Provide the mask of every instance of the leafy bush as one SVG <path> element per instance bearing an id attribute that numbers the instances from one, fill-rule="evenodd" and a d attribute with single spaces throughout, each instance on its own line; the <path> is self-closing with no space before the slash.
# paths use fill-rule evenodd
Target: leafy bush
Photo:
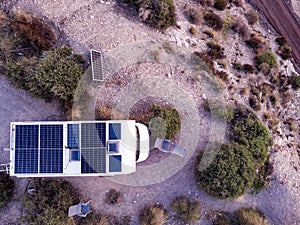
<path id="1" fill-rule="evenodd" d="M 253 160 L 250 154 L 243 145 L 233 144 L 223 144 L 216 157 L 212 163 L 203 171 L 197 171 L 196 174 L 197 181 L 200 187 L 213 196 L 224 199 L 231 198 L 235 198 L 244 194 L 252 185 L 254 180 L 255 174 L 255 169 L 254 165 Z"/>
<path id="2" fill-rule="evenodd" d="M 13 190 L 15 185 L 14 182 L 7 173 L 1 172 L 0 173 L 0 208 L 1 208 L 9 201 L 13 194 Z"/>
<path id="3" fill-rule="evenodd" d="M 123 199 L 122 198 L 121 192 L 117 191 L 114 189 L 110 189 L 109 192 L 106 193 L 106 202 L 110 204 L 114 204 L 121 203 L 119 202 Z"/>
<path id="4" fill-rule="evenodd" d="M 173 0 L 150 0 L 152 1 L 146 0 L 122 0 L 126 3 L 128 3 L 134 6 L 139 12 L 139 14 L 143 21 L 153 27 L 162 30 L 164 30 L 171 26 L 176 25 L 176 9 Z"/>
<path id="5" fill-rule="evenodd" d="M 298 90 L 300 87 L 300 75 L 296 74 L 297 73 L 292 73 L 291 81 L 292 87 L 293 89 Z"/>
<path id="6" fill-rule="evenodd" d="M 54 46 L 57 42 L 57 37 L 53 30 L 45 23 L 39 18 L 36 16 L 30 13 L 19 10 L 15 10 L 14 13 L 12 20 L 12 27 L 15 31 L 21 35 L 22 35 L 31 42 L 32 46 L 34 46 L 38 49 L 43 50 L 47 50 Z"/>
<path id="7" fill-rule="evenodd" d="M 11 61 L 6 63 L 5 68 L 5 73 L 9 79 L 19 87 L 27 90 L 35 95 L 43 98 L 48 101 L 55 99 L 59 101 L 64 106 L 70 105 L 72 103 L 73 97 L 77 84 L 83 73 L 82 63 L 78 61 L 78 57 L 71 52 L 71 49 L 67 48 L 57 48 L 59 49 L 50 50 L 44 53 L 46 58 L 40 59 L 33 58 L 29 59 L 22 57 L 14 62 Z"/>
<path id="8" fill-rule="evenodd" d="M 229 132 L 229 136 L 230 140 L 245 146 L 248 150 L 253 158 L 254 162 L 260 166 L 264 165 L 267 160 L 268 156 L 268 147 L 272 146 L 272 141 L 271 136 L 267 128 L 263 124 L 256 116 L 255 114 L 247 109 L 243 108 L 234 108 L 234 117 L 231 123 L 230 131 Z"/>
<path id="9" fill-rule="evenodd" d="M 236 221 L 238 225 L 267 225 L 269 224 L 267 220 L 263 214 L 259 211 L 251 208 L 241 208 L 239 209 L 232 214 L 234 214 L 234 218 Z"/>
<path id="10" fill-rule="evenodd" d="M 214 30 L 219 31 L 223 28 L 223 22 L 221 18 L 216 14 L 212 12 L 209 12 L 205 13 L 205 14 L 203 18 L 205 21 L 206 25 L 213 28 Z"/>
<path id="11" fill-rule="evenodd" d="M 144 207 L 141 212 L 140 217 L 140 224 L 143 225 L 162 225 L 166 222 L 168 218 L 168 214 L 167 212 L 162 205 L 153 205 L 155 206 Z"/>
<path id="12" fill-rule="evenodd" d="M 226 1 L 228 0 L 215 0 L 214 4 L 214 8 L 218 9 L 219 10 L 224 10 L 226 7 L 228 2 Z"/>
<path id="13" fill-rule="evenodd" d="M 133 114 L 129 117 L 150 127 L 151 135 L 152 136 L 170 139 L 173 139 L 178 132 L 180 131 L 181 125 L 180 117 L 178 113 L 174 108 L 167 106 L 162 106 L 154 104 L 147 109 L 148 110 L 143 110 L 142 114 Z M 163 130 L 162 125 L 161 127 L 161 122 L 163 122 L 166 126 L 166 130 Z M 155 118 L 156 117 L 161 118 L 158 120 L 154 121 L 151 119 Z M 150 124 L 150 121 L 154 123 Z"/>
<path id="14" fill-rule="evenodd" d="M 42 224 L 72 224 L 70 218 L 68 218 L 68 210 L 69 206 L 73 205 L 78 203 L 80 201 L 74 196 L 77 196 L 69 182 L 49 179 L 33 179 L 33 187 L 35 191 L 31 193 L 26 193 L 23 199 L 23 203 L 25 212 L 24 221 L 29 224 L 35 225 Z"/>
<path id="15" fill-rule="evenodd" d="M 258 64 L 259 65 L 263 63 L 267 63 L 271 69 L 277 65 L 277 61 L 276 57 L 272 51 L 268 50 L 259 55 L 255 58 Z"/>
<path id="16" fill-rule="evenodd" d="M 249 24 L 252 25 L 256 23 L 258 21 L 259 17 L 258 13 L 254 10 L 249 10 L 245 15 L 246 18 Z"/>
<path id="17" fill-rule="evenodd" d="M 188 196 L 178 196 L 172 201 L 171 206 L 171 208 L 177 212 L 180 218 L 182 218 L 186 223 L 190 224 L 194 223 L 198 220 L 200 219 L 201 214 L 201 210 L 199 201 L 196 201 L 187 197 Z"/>
<path id="18" fill-rule="evenodd" d="M 196 178 L 199 186 L 212 195 L 221 198 L 235 198 L 247 192 L 248 189 L 254 185 L 254 182 L 257 178 L 255 170 L 264 170 L 267 164 L 268 158 L 268 148 L 271 144 L 271 137 L 267 129 L 251 111 L 245 108 L 235 108 L 228 132 L 229 142 L 225 144 L 222 144 L 220 149 L 213 149 L 217 147 L 213 146 L 209 151 L 218 152 L 213 162 L 203 171 L 196 171 Z M 262 187 L 266 184 L 266 180 L 262 180 Z M 199 163 L 201 159 L 199 156 Z"/>

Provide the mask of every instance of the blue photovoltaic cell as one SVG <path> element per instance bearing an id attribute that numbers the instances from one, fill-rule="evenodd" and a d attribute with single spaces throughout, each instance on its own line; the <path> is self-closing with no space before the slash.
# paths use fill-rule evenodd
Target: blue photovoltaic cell
<path id="1" fill-rule="evenodd" d="M 67 147 L 70 149 L 79 149 L 80 144 L 79 143 L 79 124 L 69 124 L 67 125 L 68 133 L 68 138 L 67 143 L 68 143 Z"/>
<path id="2" fill-rule="evenodd" d="M 82 123 L 81 126 L 81 148 L 96 148 L 105 147 L 106 145 L 106 123 Z"/>
<path id="3" fill-rule="evenodd" d="M 120 155 L 110 155 L 109 158 L 109 172 L 121 172 L 121 164 L 122 156 Z"/>
<path id="4" fill-rule="evenodd" d="M 112 140 L 121 139 L 121 124 L 119 123 L 110 123 L 109 126 L 109 140 Z"/>
<path id="5" fill-rule="evenodd" d="M 81 172 L 84 173 L 105 173 L 106 171 L 106 148 L 104 147 L 100 148 L 85 148 L 81 149 Z"/>
<path id="6" fill-rule="evenodd" d="M 13 171 L 17 174 L 28 173 L 37 173 L 38 171 L 38 136 L 39 126 L 37 125 L 16 125 L 15 138 L 15 171 Z"/>
<path id="7" fill-rule="evenodd" d="M 62 173 L 63 171 L 63 125 L 40 125 L 40 173 Z"/>
<path id="8" fill-rule="evenodd" d="M 106 147 L 105 149 L 106 143 L 106 123 L 82 123 L 81 126 L 81 173 L 106 173 Z"/>

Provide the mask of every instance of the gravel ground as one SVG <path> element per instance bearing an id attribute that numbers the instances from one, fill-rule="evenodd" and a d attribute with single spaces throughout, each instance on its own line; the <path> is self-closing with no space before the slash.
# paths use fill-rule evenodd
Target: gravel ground
<path id="1" fill-rule="evenodd" d="M 82 192 L 84 200 L 92 199 L 93 210 L 122 215 L 130 215 L 132 219 L 132 224 L 138 224 L 138 212 L 144 205 L 158 202 L 168 207 L 175 195 L 186 194 L 200 200 L 203 206 L 202 220 L 196 224 L 207 224 L 204 213 L 214 209 L 220 209 L 228 211 L 232 211 L 240 207 L 257 207 L 262 210 L 273 225 L 290 224 L 300 224 L 300 176 L 291 163 L 293 157 L 290 150 L 283 148 L 273 154 L 274 168 L 273 182 L 270 186 L 256 195 L 247 194 L 235 200 L 216 200 L 197 188 L 194 177 L 194 169 L 195 153 L 189 153 L 191 158 L 184 161 L 184 167 L 174 175 L 166 179 L 161 178 L 159 183 L 155 182 L 145 186 L 123 185 L 127 177 L 105 178 L 101 177 L 79 178 L 65 178 Z M 188 32 L 189 25 L 183 15 L 182 10 L 185 3 L 190 3 L 182 0 L 175 1 L 179 12 L 179 22 L 181 29 L 171 29 L 163 34 L 147 27 L 133 17 L 124 14 L 124 10 L 113 1 L 103 5 L 101 1 L 85 0 L 78 1 L 70 0 L 58 0 L 51 2 L 44 0 L 31 1 L 27 0 L 18 0 L 16 6 L 39 14 L 54 22 L 55 26 L 62 31 L 71 45 L 77 53 L 87 54 L 89 48 L 101 49 L 105 51 L 111 49 L 117 49 L 130 43 L 138 43 L 142 41 L 161 40 L 169 40 L 180 46 L 193 50 L 201 50 L 205 48 L 205 42 L 200 34 L 192 38 Z M 199 136 L 199 143 L 192 143 L 187 136 L 193 134 L 197 124 L 191 127 L 190 133 L 182 134 L 178 141 L 186 146 L 190 144 L 195 148 L 201 149 L 205 147 L 210 137 L 209 132 L 214 127 L 210 116 L 205 114 L 201 109 L 203 90 L 198 84 L 181 73 L 181 69 L 168 66 L 148 63 L 129 67 L 118 74 L 119 83 L 98 91 L 98 104 L 105 99 L 118 104 L 118 97 L 124 97 L 118 94 L 140 77 L 156 77 L 171 80 L 176 85 L 180 84 L 182 88 L 174 88 L 165 95 L 161 93 L 161 97 L 169 97 L 179 95 L 184 92 L 189 100 L 193 102 L 200 115 L 199 120 L 200 127 Z M 47 116 L 60 113 L 55 104 L 46 104 L 42 100 L 33 98 L 23 91 L 12 88 L 4 78 L 0 76 L 1 116 L 0 120 L 2 137 L 0 141 L 0 147 L 7 147 L 9 143 L 9 121 L 44 120 Z M 19 216 L 21 208 L 18 201 L 20 195 L 26 185 L 26 180 L 17 179 L 22 185 L 16 195 L 15 200 L 0 212 L 0 224 L 7 224 Z M 104 203 L 105 194 L 110 188 L 114 188 L 122 192 L 124 196 L 123 202 L 116 206 L 111 206 Z M 1 152 L 1 162 L 6 162 L 10 159 L 7 153 Z M 183 120 L 189 121 L 189 114 L 182 110 L 180 114 Z M 176 158 L 166 157 L 171 159 L 173 163 L 183 162 Z M 171 218 L 168 224 L 179 224 L 179 222 Z M 152 84 L 159 91 L 163 83 L 157 83 L 158 87 Z M 137 170 L 142 170 L 142 164 Z M 156 164 L 152 163 L 154 170 Z M 169 164 L 169 168 L 175 165 Z M 133 102 L 138 100 L 133 98 Z"/>

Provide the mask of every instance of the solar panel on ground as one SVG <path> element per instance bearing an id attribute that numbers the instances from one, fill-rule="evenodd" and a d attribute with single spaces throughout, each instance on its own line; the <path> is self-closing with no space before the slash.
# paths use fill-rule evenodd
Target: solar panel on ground
<path id="1" fill-rule="evenodd" d="M 63 125 L 40 125 L 40 173 L 62 173 L 63 171 Z"/>
<path id="2" fill-rule="evenodd" d="M 38 136 L 39 126 L 37 125 L 16 125 L 16 129 L 15 138 L 16 136 L 15 145 L 15 173 L 20 173 L 18 174 L 27 173 L 37 173 L 38 171 Z"/>
<path id="3" fill-rule="evenodd" d="M 106 123 L 82 123 L 81 126 L 81 173 L 106 173 Z"/>
<path id="4" fill-rule="evenodd" d="M 103 69 L 103 57 L 101 52 L 99 51 L 91 50 L 90 53 L 91 57 L 91 61 L 92 71 L 93 80 L 98 81 L 102 81 L 104 80 Z"/>
<path id="5" fill-rule="evenodd" d="M 79 124 L 68 124 L 67 127 L 67 147 L 70 149 L 79 149 Z"/>

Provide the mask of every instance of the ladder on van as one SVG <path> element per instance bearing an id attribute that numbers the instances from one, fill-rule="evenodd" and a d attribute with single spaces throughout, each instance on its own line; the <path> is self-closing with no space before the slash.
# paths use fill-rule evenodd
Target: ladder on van
<path id="1" fill-rule="evenodd" d="M 0 164 L 0 172 L 7 172 L 5 173 L 9 174 L 9 165 L 11 164 Z"/>

